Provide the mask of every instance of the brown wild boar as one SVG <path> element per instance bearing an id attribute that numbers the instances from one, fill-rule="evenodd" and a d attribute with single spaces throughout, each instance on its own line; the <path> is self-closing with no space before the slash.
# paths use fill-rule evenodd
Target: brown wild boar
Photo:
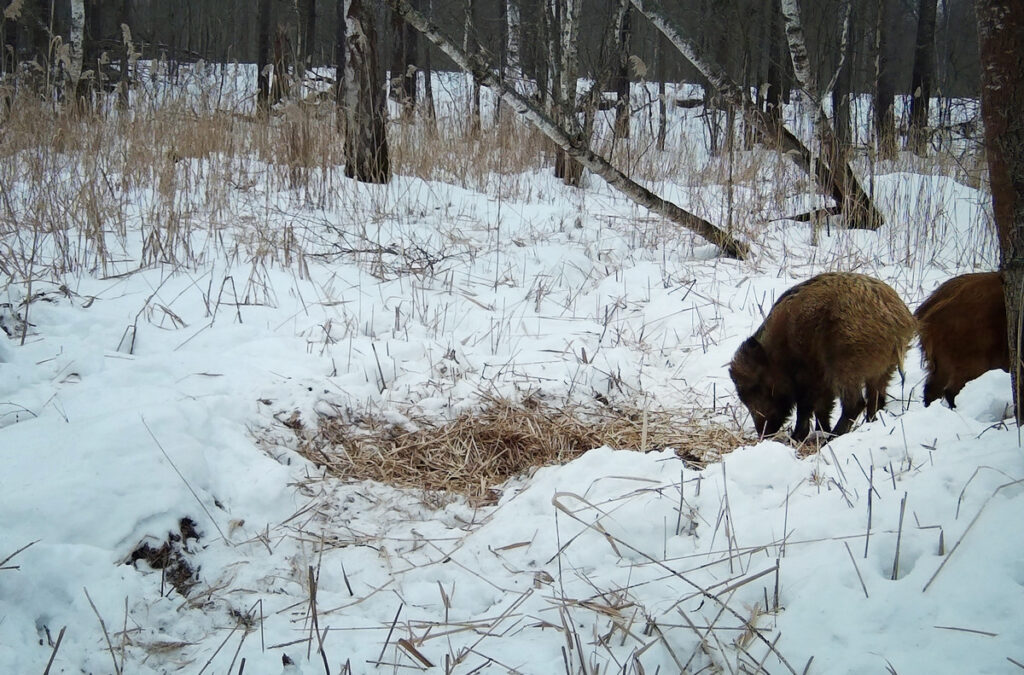
<path id="1" fill-rule="evenodd" d="M 926 406 L 942 395 L 951 407 L 955 407 L 955 397 L 967 382 L 992 369 L 1009 370 L 1007 327 L 1002 279 L 998 272 L 968 274 L 952 278 L 940 285 L 920 306 L 914 314 L 918 321 L 923 364 L 927 372 L 924 390 L 924 402 Z"/>
<path id="2" fill-rule="evenodd" d="M 793 438 L 802 441 L 809 432 L 812 412 L 818 429 L 827 432 L 836 396 L 840 397 L 842 413 L 831 432 L 836 435 L 846 433 L 865 407 L 870 421 L 885 401 L 887 386 L 894 371 L 900 367 L 916 328 L 913 316 L 893 289 L 880 280 L 857 273 L 823 273 L 794 286 L 780 296 L 760 328 L 738 348 L 728 369 L 740 399 L 750 412 L 759 436 L 775 434 L 783 426 L 795 405 L 797 412 Z"/>

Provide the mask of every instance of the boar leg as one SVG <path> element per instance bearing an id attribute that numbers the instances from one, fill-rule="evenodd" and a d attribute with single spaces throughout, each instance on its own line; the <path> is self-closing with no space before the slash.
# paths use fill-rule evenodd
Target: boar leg
<path id="1" fill-rule="evenodd" d="M 791 437 L 796 441 L 802 441 L 809 435 L 811 418 L 815 408 L 813 401 L 807 400 L 800 400 L 797 404 L 797 412 L 795 426 Z"/>
<path id="2" fill-rule="evenodd" d="M 819 400 L 815 406 L 815 427 L 817 431 L 829 433 L 831 428 L 831 417 L 834 405 L 834 397 L 830 396 L 824 396 Z"/>
<path id="3" fill-rule="evenodd" d="M 887 387 L 893 371 L 889 371 L 884 375 L 876 379 L 868 380 L 866 384 L 867 397 L 866 412 L 866 418 L 869 422 L 874 420 L 878 411 L 884 407 L 887 397 Z"/>
<path id="4" fill-rule="evenodd" d="M 849 392 L 843 392 L 840 397 L 841 405 L 841 415 L 832 431 L 833 435 L 839 436 L 848 432 L 856 419 L 864 410 L 867 404 L 860 389 Z"/>

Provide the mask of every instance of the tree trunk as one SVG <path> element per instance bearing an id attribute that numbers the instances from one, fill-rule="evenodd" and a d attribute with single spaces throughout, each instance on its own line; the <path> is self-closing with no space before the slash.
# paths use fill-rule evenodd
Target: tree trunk
<path id="1" fill-rule="evenodd" d="M 816 179 L 821 187 L 829 192 L 839 207 L 843 208 L 849 228 L 876 229 L 885 221 L 860 185 L 859 181 L 848 163 L 842 162 L 834 167 L 826 161 L 817 161 L 809 149 L 788 129 L 752 105 L 748 94 L 738 87 L 720 67 L 704 58 L 694 41 L 684 39 L 655 0 L 631 0 L 632 4 L 654 24 L 687 60 L 707 78 L 725 100 L 739 109 L 747 122 L 755 127 L 769 143 L 774 141 L 779 150 L 793 158 L 796 163 Z"/>
<path id="2" fill-rule="evenodd" d="M 271 94 L 270 81 L 271 48 L 270 39 L 270 15 L 271 7 L 270 0 L 259 0 L 257 23 L 257 82 L 258 86 L 257 97 L 257 112 L 264 114 L 269 111 Z"/>
<path id="3" fill-rule="evenodd" d="M 748 254 L 747 247 L 733 238 L 729 233 L 661 198 L 629 178 L 587 147 L 580 146 L 577 140 L 528 97 L 509 86 L 497 75 L 497 69 L 479 53 L 467 54 L 456 46 L 455 42 L 413 9 L 407 0 L 389 0 L 390 4 L 413 26 L 449 56 L 456 65 L 473 76 L 475 80 L 495 91 L 515 111 L 548 137 L 575 160 L 580 162 L 615 188 L 637 203 L 696 233 L 721 249 L 729 257 L 742 258 Z"/>
<path id="4" fill-rule="evenodd" d="M 768 29 L 769 35 L 768 42 L 767 91 L 765 95 L 765 111 L 774 125 L 782 125 L 782 105 L 784 82 L 785 65 L 788 55 L 784 45 L 781 14 L 778 1 L 773 0 L 768 3 L 770 7 L 769 12 Z M 774 139 L 767 139 L 766 144 L 775 143 Z"/>
<path id="5" fill-rule="evenodd" d="M 920 156 L 926 156 L 929 143 L 929 105 L 934 73 L 935 28 L 937 0 L 919 0 L 918 25 L 912 75 L 909 138 L 911 149 Z"/>
<path id="6" fill-rule="evenodd" d="M 579 24 L 582 7 L 582 0 L 558 0 L 561 5 L 558 29 L 560 59 L 558 67 L 560 88 L 556 96 L 559 123 L 576 137 L 576 142 L 589 145 L 579 121 L 577 113 L 578 76 L 579 72 L 578 44 Z M 580 187 L 582 180 L 583 166 L 563 149 L 556 149 L 555 176 L 561 178 L 566 185 Z"/>
<path id="7" fill-rule="evenodd" d="M 17 32 L 18 24 L 14 17 L 8 17 L 2 12 L 0 12 L 0 73 L 7 74 L 12 74 L 17 72 Z"/>
<path id="8" fill-rule="evenodd" d="M 130 0 L 122 0 L 120 15 L 120 27 L 122 46 L 120 57 L 120 80 L 118 84 L 118 107 L 126 111 L 130 105 L 131 69 L 136 59 L 135 49 L 132 38 L 131 27 L 132 22 L 131 4 Z"/>
<path id="9" fill-rule="evenodd" d="M 1020 371 L 1021 309 L 1024 298 L 1024 53 L 1020 50 L 1024 42 L 1024 5 L 1017 0 L 977 0 L 976 5 L 979 29 L 982 85 L 981 103 L 995 222 L 998 230 L 1001 256 L 1001 268 L 1004 284 L 1013 393 L 1018 426 L 1024 423 L 1024 380 Z"/>
<path id="10" fill-rule="evenodd" d="M 875 30 L 874 115 L 874 123 L 878 157 L 882 159 L 894 159 L 896 154 L 896 139 L 894 110 L 895 92 L 892 69 L 888 55 L 888 36 L 890 28 L 890 7 L 892 0 L 878 0 Z"/>
<path id="11" fill-rule="evenodd" d="M 362 0 L 346 0 L 346 50 L 342 97 L 342 106 L 345 118 L 344 151 L 346 160 L 345 176 L 364 182 L 388 183 L 391 175 L 386 129 L 385 89 L 378 76 L 376 42 L 376 30 L 372 8 L 367 8 Z"/>
<path id="12" fill-rule="evenodd" d="M 345 0 L 336 0 L 336 23 L 334 53 L 335 75 L 335 100 L 337 112 L 336 119 L 336 129 L 344 138 L 344 116 L 342 108 L 343 98 L 343 86 L 347 48 L 345 8 Z"/>
<path id="13" fill-rule="evenodd" d="M 656 66 L 655 70 L 658 81 L 658 124 L 656 146 L 658 151 L 665 151 L 667 132 L 667 115 L 666 86 L 665 82 L 667 75 L 665 66 L 664 37 L 659 34 L 655 34 L 655 58 Z"/>
<path id="14" fill-rule="evenodd" d="M 856 23 L 853 17 L 848 15 L 843 27 L 844 39 L 840 42 L 844 53 L 840 56 L 841 62 L 836 74 L 835 83 L 831 91 L 835 131 L 840 161 L 846 161 L 851 140 L 851 100 L 853 80 L 852 75 L 854 68 L 854 32 Z"/>
<path id="15" fill-rule="evenodd" d="M 431 49 L 429 44 L 423 42 L 423 49 L 422 70 L 424 77 L 424 103 L 426 107 L 427 118 L 433 125 L 436 121 L 436 112 L 434 102 L 432 83 L 432 72 Z M 431 17 L 433 13 L 433 0 L 420 0 L 426 3 L 427 17 Z"/>
<path id="16" fill-rule="evenodd" d="M 297 74 L 304 79 L 305 71 L 318 63 L 320 59 L 315 59 L 314 51 L 316 30 L 316 0 L 301 0 L 300 7 L 300 19 L 302 28 L 299 66 L 302 70 Z"/>
<path id="17" fill-rule="evenodd" d="M 476 24 L 477 0 L 465 0 L 465 10 L 463 44 L 464 52 L 473 53 L 478 49 L 476 30 Z M 474 136 L 479 134 L 481 130 L 481 100 L 480 83 L 474 80 L 471 83 L 470 104 L 469 133 Z"/>
<path id="18" fill-rule="evenodd" d="M 85 104 L 85 93 L 82 78 L 84 50 L 84 41 L 86 17 L 84 0 L 71 0 L 71 9 L 69 29 L 69 52 L 67 68 L 68 85 L 66 89 L 66 93 L 74 109 Z"/>
<path id="19" fill-rule="evenodd" d="M 415 110 L 416 97 L 417 47 L 416 32 L 409 27 L 400 17 L 394 15 L 392 21 L 392 53 L 390 79 L 389 85 L 391 98 L 401 104 L 403 118 L 411 118 Z"/>
<path id="20" fill-rule="evenodd" d="M 619 0 L 616 12 L 617 25 L 616 36 L 616 49 L 618 56 L 617 71 L 615 79 L 616 103 L 616 113 L 613 132 L 614 138 L 630 138 L 630 88 L 629 63 L 631 44 L 631 14 L 629 0 Z"/>

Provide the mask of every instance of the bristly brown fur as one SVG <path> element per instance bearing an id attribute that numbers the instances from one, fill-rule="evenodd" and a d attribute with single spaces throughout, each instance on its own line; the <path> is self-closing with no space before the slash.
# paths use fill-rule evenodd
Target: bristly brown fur
<path id="1" fill-rule="evenodd" d="M 924 389 L 924 401 L 926 406 L 941 396 L 954 408 L 955 397 L 967 382 L 992 369 L 1010 370 L 1004 294 L 1001 276 L 998 272 L 963 274 L 948 280 L 938 287 L 920 306 L 914 314 L 918 321 L 923 364 L 928 373 Z"/>
<path id="2" fill-rule="evenodd" d="M 824 273 L 792 287 L 780 297 L 758 331 L 741 345 L 730 365 L 730 373 L 741 400 L 749 409 L 759 434 L 770 435 L 780 430 L 795 405 L 797 416 L 793 437 L 801 441 L 809 432 L 812 413 L 820 430 L 828 431 L 835 397 L 841 398 L 842 415 L 831 430 L 835 435 L 845 433 L 865 407 L 870 420 L 884 403 L 889 379 L 901 365 L 917 324 L 904 303 L 890 286 L 869 276 L 852 273 Z"/>

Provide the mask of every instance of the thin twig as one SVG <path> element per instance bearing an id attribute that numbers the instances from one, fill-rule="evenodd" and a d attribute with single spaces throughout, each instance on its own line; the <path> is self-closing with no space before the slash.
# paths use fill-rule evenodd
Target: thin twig
<path id="1" fill-rule="evenodd" d="M 91 598 L 87 589 L 88 588 L 83 587 L 83 591 L 84 591 L 88 601 L 99 621 L 102 630 L 107 643 L 114 667 L 115 675 L 121 675 L 122 671 L 117 661 L 116 655 L 108 632 L 103 619 Z"/>

